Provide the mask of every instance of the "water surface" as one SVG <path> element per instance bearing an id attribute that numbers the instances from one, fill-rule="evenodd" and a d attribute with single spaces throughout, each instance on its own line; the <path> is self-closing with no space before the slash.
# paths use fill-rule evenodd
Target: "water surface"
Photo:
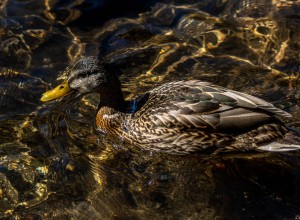
<path id="1" fill-rule="evenodd" d="M 104 56 L 112 62 L 123 86 L 125 97 L 130 99 L 150 89 L 169 81 L 188 79 L 199 79 L 212 82 L 218 85 L 255 95 L 269 101 L 292 114 L 294 118 L 284 122 L 290 127 L 300 129 L 299 87 L 300 5 L 297 1 L 257 0 L 228 0 L 150 1 L 144 2 L 133 0 L 124 2 L 120 0 L 108 1 L 75 0 L 63 1 L 3 0 L 0 4 L 0 218 L 6 219 L 295 219 L 300 216 L 300 152 L 279 153 L 239 154 L 220 156 L 176 156 L 138 150 L 120 140 L 114 140 L 94 130 L 95 111 L 99 97 L 93 93 L 67 109 L 61 107 L 60 103 L 43 103 L 39 101 L 41 94 L 64 79 L 64 68 L 72 64 L 81 57 L 93 55 Z"/>

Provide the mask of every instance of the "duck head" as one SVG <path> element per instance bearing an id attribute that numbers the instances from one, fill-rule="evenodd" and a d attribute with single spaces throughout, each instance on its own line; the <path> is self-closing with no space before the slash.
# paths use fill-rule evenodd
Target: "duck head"
<path id="1" fill-rule="evenodd" d="M 44 93 L 41 98 L 41 101 L 46 102 L 61 98 L 67 96 L 71 94 L 75 97 L 80 97 L 88 93 L 95 92 L 101 93 L 101 91 L 105 90 L 117 81 L 115 75 L 111 74 L 108 70 L 108 65 L 105 61 L 98 58 L 99 57 L 92 56 L 86 57 L 79 60 L 71 67 L 66 70 L 68 75 L 67 80 L 53 89 Z"/>

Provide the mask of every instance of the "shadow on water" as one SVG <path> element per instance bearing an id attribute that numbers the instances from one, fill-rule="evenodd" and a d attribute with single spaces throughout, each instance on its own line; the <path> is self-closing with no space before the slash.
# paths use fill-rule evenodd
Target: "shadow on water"
<path id="1" fill-rule="evenodd" d="M 295 219 L 300 218 L 300 152 L 282 153 L 240 154 L 217 156 L 198 155 L 186 156 L 175 156 L 139 150 L 123 142 L 98 133 L 94 128 L 94 120 L 99 96 L 91 94 L 66 109 L 58 102 L 43 105 L 39 100 L 42 93 L 65 78 L 64 68 L 83 56 L 96 55 L 104 56 L 112 63 L 121 80 L 125 97 L 129 99 L 165 82 L 186 79 L 200 79 L 263 98 L 293 114 L 293 120 L 285 121 L 289 127 L 300 129 L 299 92 L 299 26 L 300 4 L 294 1 L 268 1 L 264 0 L 250 1 L 148 1 L 144 3 L 134 0 L 125 2 L 119 1 L 57 1 L 5 0 L 0 3 L 0 218 L 7 219 Z"/>

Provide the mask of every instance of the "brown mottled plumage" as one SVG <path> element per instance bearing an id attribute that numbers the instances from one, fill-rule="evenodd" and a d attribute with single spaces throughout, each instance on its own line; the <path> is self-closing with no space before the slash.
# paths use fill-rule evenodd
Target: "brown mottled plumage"
<path id="1" fill-rule="evenodd" d="M 129 102 L 124 101 L 119 82 L 117 78 L 110 70 L 106 63 L 94 57 L 87 57 L 77 62 L 70 70 L 68 83 L 63 84 L 70 87 L 66 91 L 75 91 L 81 95 L 91 92 L 98 92 L 101 96 L 96 120 L 96 124 L 99 130 L 124 139 L 133 144 L 144 149 L 166 152 L 176 154 L 186 154 L 196 152 L 212 153 L 229 151 L 268 150 L 273 151 L 299 149 L 300 139 L 294 132 L 290 131 L 275 116 L 292 117 L 288 113 L 277 108 L 267 102 L 253 96 L 227 89 L 205 82 L 194 80 L 173 82 L 164 84 Z M 41 99 L 45 101 L 55 99 L 46 94 Z"/>

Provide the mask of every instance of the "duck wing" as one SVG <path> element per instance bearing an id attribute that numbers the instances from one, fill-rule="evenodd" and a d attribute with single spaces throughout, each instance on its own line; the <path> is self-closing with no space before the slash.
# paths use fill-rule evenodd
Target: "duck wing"
<path id="1" fill-rule="evenodd" d="M 270 103 L 256 97 L 214 85 L 207 82 L 203 82 L 198 80 L 190 80 L 188 81 L 182 81 L 167 83 L 152 90 L 137 101 L 139 107 L 134 114 L 134 118 L 139 125 L 145 125 L 150 129 L 154 129 L 159 127 L 185 129 L 210 129 L 215 130 L 238 129 L 246 129 L 259 124 L 265 123 L 271 120 L 276 116 L 291 117 L 288 113 L 277 108 Z"/>

